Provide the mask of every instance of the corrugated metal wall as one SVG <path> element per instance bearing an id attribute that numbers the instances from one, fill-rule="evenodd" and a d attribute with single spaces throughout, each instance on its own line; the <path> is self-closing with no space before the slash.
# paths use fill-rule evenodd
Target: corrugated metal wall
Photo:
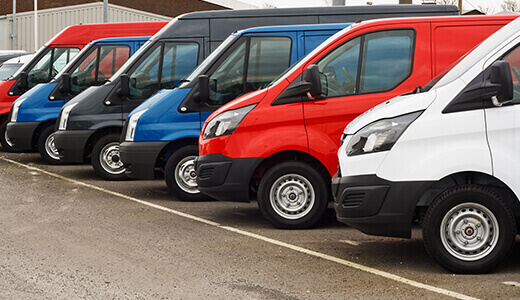
<path id="1" fill-rule="evenodd" d="M 31 52 L 40 47 L 57 33 L 65 27 L 72 25 L 82 24 L 103 23 L 103 2 L 94 3 L 43 10 L 38 11 L 38 44 L 35 48 L 34 41 L 34 12 L 27 12 L 16 14 L 17 23 L 16 38 L 17 36 L 15 49 L 24 50 Z M 120 6 L 108 4 L 108 22 L 128 22 L 151 21 L 170 21 L 170 17 L 154 14 Z M 12 15 L 0 16 L 0 49 L 4 49 L 8 50 L 13 49 L 10 35 L 12 31 Z"/>

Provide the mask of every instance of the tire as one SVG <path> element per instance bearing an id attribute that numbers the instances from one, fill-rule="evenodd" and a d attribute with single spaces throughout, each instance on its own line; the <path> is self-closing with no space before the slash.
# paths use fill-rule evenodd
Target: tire
<path id="1" fill-rule="evenodd" d="M 198 201 L 209 200 L 210 198 L 199 191 L 196 182 L 196 173 L 194 167 L 194 160 L 198 155 L 198 146 L 194 145 L 190 145 L 181 148 L 173 153 L 168 160 L 165 167 L 165 174 L 164 176 L 169 192 L 178 199 L 184 201 Z"/>
<path id="2" fill-rule="evenodd" d="M 313 226 L 323 217 L 330 198 L 330 191 L 326 181 L 314 167 L 308 163 L 297 161 L 288 161 L 276 165 L 268 170 L 261 179 L 258 189 L 258 205 L 263 216 L 271 223 L 277 227 L 287 229 L 300 229 L 309 228 Z"/>
<path id="3" fill-rule="evenodd" d="M 58 151 L 55 146 L 54 141 L 54 126 L 52 125 L 45 128 L 40 134 L 38 140 L 38 151 L 45 162 L 46 162 L 52 165 L 57 165 L 61 163 L 59 159 L 59 155 Z"/>
<path id="4" fill-rule="evenodd" d="M 506 259 L 513 250 L 516 233 L 516 225 L 514 216 L 511 210 L 503 200 L 493 191 L 485 187 L 474 185 L 461 185 L 445 191 L 435 199 L 429 208 L 425 216 L 423 226 L 423 238 L 426 248 L 435 261 L 450 272 L 459 273 L 487 273 Z"/>
<path id="5" fill-rule="evenodd" d="M 120 135 L 112 133 L 102 137 L 95 144 L 92 151 L 91 162 L 95 172 L 105 180 L 119 181 L 128 179 L 122 161 L 120 160 L 119 147 L 119 141 Z"/>
<path id="6" fill-rule="evenodd" d="M 8 121 L 5 121 L 0 127 L 0 144 L 1 144 L 4 151 L 9 152 L 16 152 L 12 147 L 12 143 L 7 136 L 6 129 L 6 128 Z"/>

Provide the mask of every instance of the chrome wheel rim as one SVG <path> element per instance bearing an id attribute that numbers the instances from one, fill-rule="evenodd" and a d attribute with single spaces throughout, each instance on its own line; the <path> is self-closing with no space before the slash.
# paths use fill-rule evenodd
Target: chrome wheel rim
<path id="1" fill-rule="evenodd" d="M 11 146 L 13 145 L 11 140 L 10 139 L 7 134 L 7 131 L 5 131 L 4 136 L 4 138 L 6 142 L 9 147 L 13 147 Z"/>
<path id="2" fill-rule="evenodd" d="M 475 261 L 485 257 L 494 250 L 498 242 L 499 230 L 499 225 L 497 220 L 493 213 L 484 206 L 476 203 L 463 203 L 454 207 L 446 213 L 441 223 L 440 233 L 442 244 L 449 253 L 456 258 L 465 261 Z"/>
<path id="3" fill-rule="evenodd" d="M 188 156 L 179 161 L 179 162 L 176 166 L 174 175 L 177 186 L 183 191 L 190 194 L 195 194 L 199 193 L 198 186 L 196 182 L 196 178 L 197 176 L 195 168 L 195 164 L 194 160 L 197 156 Z"/>
<path id="4" fill-rule="evenodd" d="M 117 175 L 122 174 L 125 170 L 122 161 L 120 160 L 119 147 L 119 142 L 111 142 L 103 147 L 100 153 L 99 157 L 100 163 L 104 170 L 108 173 L 113 175 Z"/>
<path id="5" fill-rule="evenodd" d="M 52 133 L 47 138 L 45 142 L 45 150 L 48 156 L 53 159 L 55 160 L 59 160 L 59 153 L 55 145 L 55 135 L 56 134 Z"/>
<path id="6" fill-rule="evenodd" d="M 315 200 L 315 193 L 311 183 L 303 176 L 296 174 L 287 174 L 277 179 L 272 186 L 269 194 L 271 206 L 278 215 L 286 219 L 294 220 L 303 218 L 305 216 L 311 211 L 314 206 Z"/>

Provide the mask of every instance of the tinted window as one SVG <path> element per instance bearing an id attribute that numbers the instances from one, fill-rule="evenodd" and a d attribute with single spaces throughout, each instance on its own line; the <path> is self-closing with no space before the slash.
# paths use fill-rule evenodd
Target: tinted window
<path id="1" fill-rule="evenodd" d="M 222 55 L 225 59 L 220 61 L 219 65 L 210 77 L 210 102 L 215 105 L 222 105 L 234 99 L 240 95 L 257 89 L 268 83 L 289 67 L 291 52 L 291 39 L 286 37 L 252 37 L 250 38 L 242 38 L 238 46 L 230 49 L 235 49 Z M 246 57 L 248 63 L 246 67 Z"/>
<path id="2" fill-rule="evenodd" d="M 391 90 L 410 75 L 412 68 L 414 32 L 410 30 L 396 30 L 371 33 L 351 40 L 340 46 L 325 56 L 318 64 L 322 79 L 322 94 L 328 97 L 344 96 L 353 94 L 377 92 Z"/>
<path id="3" fill-rule="evenodd" d="M 173 88 L 179 84 L 181 79 L 187 76 L 197 67 L 199 47 L 198 43 L 176 42 L 157 43 L 149 52 L 145 59 L 140 62 L 134 70 L 130 72 L 130 96 L 136 98 L 148 98 L 156 91 L 163 88 Z"/>
<path id="4" fill-rule="evenodd" d="M 509 62 L 511 69 L 513 84 L 514 89 L 513 100 L 516 104 L 520 102 L 520 47 L 518 47 L 515 49 L 506 56 L 504 58 L 505 61 Z"/>
<path id="5" fill-rule="evenodd" d="M 75 68 L 71 75 L 71 91 L 74 93 L 79 93 L 90 86 L 99 85 L 103 83 L 115 73 L 129 57 L 130 53 L 129 47 L 125 45 L 105 45 L 97 47 L 93 47 L 79 66 Z"/>
<path id="6" fill-rule="evenodd" d="M 50 81 L 53 77 L 57 75 L 62 68 L 73 58 L 73 56 L 79 52 L 79 48 L 67 48 L 64 47 L 60 48 L 51 48 L 45 55 L 41 57 L 39 61 L 27 72 L 28 76 L 28 87 L 31 88 L 40 83 L 46 83 Z"/>

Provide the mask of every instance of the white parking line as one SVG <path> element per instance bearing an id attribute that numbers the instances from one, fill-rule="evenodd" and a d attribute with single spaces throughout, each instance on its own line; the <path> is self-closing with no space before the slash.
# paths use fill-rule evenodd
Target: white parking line
<path id="1" fill-rule="evenodd" d="M 509 281 L 505 281 L 507 282 L 503 282 L 503 284 L 511 286 L 520 287 L 520 283 L 519 282 Z"/>
<path id="2" fill-rule="evenodd" d="M 208 225 L 213 226 L 252 238 L 302 253 L 323 259 L 343 265 L 401 283 L 436 293 L 459 299 L 472 300 L 476 300 L 476 298 L 441 288 L 425 284 L 412 280 L 390 273 L 332 256 L 294 245 L 260 235 L 236 228 L 222 225 L 218 223 L 155 204 L 96 186 L 50 172 L 3 157 L 0 157 L 4 161 L 36 171 L 76 184 L 119 197 L 150 207 L 157 209 L 179 216 L 203 223 Z"/>
<path id="3" fill-rule="evenodd" d="M 344 243 L 354 246 L 359 246 L 360 244 L 360 243 L 355 241 L 349 240 L 340 240 L 338 241 Z"/>

